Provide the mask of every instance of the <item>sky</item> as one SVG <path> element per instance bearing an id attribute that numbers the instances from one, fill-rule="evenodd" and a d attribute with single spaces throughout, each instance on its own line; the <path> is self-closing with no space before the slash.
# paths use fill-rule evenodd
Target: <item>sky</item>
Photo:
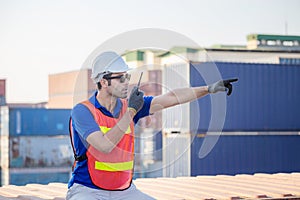
<path id="1" fill-rule="evenodd" d="M 0 79 L 6 79 L 6 99 L 8 103 L 34 103 L 48 101 L 48 75 L 77 70 L 81 68 L 85 60 L 97 47 L 113 37 L 129 31 L 144 28 L 156 28 L 169 30 L 183 35 L 195 41 L 199 46 L 206 47 L 216 44 L 223 44 L 246 45 L 246 36 L 252 33 L 300 35 L 300 0 L 187 0 L 183 1 L 171 0 L 122 0 L 12 0 L 0 0 Z"/>

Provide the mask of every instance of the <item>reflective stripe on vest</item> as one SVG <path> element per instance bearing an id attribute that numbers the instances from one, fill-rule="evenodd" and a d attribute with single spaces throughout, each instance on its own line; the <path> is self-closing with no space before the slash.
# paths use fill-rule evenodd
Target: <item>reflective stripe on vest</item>
<path id="1" fill-rule="evenodd" d="M 102 131 L 104 135 L 105 134 L 110 130 L 112 129 L 104 126 L 99 126 L 101 131 L 101 133 Z M 129 126 L 126 131 L 125 134 L 130 134 L 131 132 L 130 126 Z"/>
<path id="2" fill-rule="evenodd" d="M 102 162 L 96 161 L 95 164 L 95 169 L 99 170 L 108 171 L 112 171 L 110 172 L 117 171 L 124 171 L 131 170 L 133 168 L 134 162 L 132 161 L 118 163 L 114 163 Z"/>

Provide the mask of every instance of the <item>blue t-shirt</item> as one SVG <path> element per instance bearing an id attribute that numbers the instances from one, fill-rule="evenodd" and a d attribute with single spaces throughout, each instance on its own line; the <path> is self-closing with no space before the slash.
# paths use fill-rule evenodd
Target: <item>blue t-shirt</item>
<path id="1" fill-rule="evenodd" d="M 100 130 L 99 126 L 94 119 L 92 114 L 87 107 L 81 104 L 77 104 L 71 111 L 72 122 L 73 134 L 73 141 L 77 156 L 84 155 L 88 148 L 88 144 L 85 139 L 92 133 Z M 73 172 L 72 171 L 72 176 L 68 184 L 69 189 L 74 183 L 78 183 L 92 188 L 98 188 L 92 182 L 88 173 L 87 160 L 77 162 L 76 166 Z M 122 103 L 120 99 L 117 99 L 116 106 L 113 113 L 110 113 L 106 108 L 101 105 L 96 98 L 97 94 L 97 90 L 92 97 L 88 100 L 98 109 L 107 116 L 112 117 L 118 117 L 122 107 Z M 133 120 L 136 125 L 139 119 L 149 115 L 150 106 L 153 98 L 152 96 L 144 96 L 144 104 L 142 108 L 136 115 Z"/>

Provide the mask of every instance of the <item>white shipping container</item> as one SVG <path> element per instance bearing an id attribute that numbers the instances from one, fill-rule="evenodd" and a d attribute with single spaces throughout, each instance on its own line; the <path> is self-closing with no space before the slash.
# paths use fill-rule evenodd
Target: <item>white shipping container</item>
<path id="1" fill-rule="evenodd" d="M 190 108 L 189 103 L 185 103 L 187 104 L 182 104 L 177 106 L 165 109 L 162 112 L 162 123 L 163 131 L 168 132 L 176 131 L 177 132 L 185 133 L 189 132 L 190 128 L 190 111 L 189 113 Z M 163 73 L 163 94 L 177 88 L 182 88 L 189 87 L 189 63 L 181 63 L 175 65 L 165 66 Z"/>
<path id="2" fill-rule="evenodd" d="M 190 176 L 191 172 L 191 168 L 190 163 L 191 163 L 190 150 L 191 138 L 190 134 L 178 134 L 164 133 L 163 136 L 163 161 L 162 165 L 163 171 L 163 176 L 166 177 Z"/>
<path id="3" fill-rule="evenodd" d="M 57 167 L 70 166 L 73 161 L 73 154 L 70 143 L 69 135 L 64 135 L 60 136 L 30 136 L 10 137 L 10 168 L 33 167 Z"/>

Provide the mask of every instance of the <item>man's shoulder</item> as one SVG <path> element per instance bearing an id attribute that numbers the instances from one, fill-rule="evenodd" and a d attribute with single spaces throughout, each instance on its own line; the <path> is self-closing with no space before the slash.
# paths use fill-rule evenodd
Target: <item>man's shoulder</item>
<path id="1" fill-rule="evenodd" d="M 86 106 L 84 102 L 79 102 L 81 103 L 77 103 L 73 108 L 71 112 L 72 115 L 79 113 L 84 112 L 89 110 L 87 106 Z"/>

